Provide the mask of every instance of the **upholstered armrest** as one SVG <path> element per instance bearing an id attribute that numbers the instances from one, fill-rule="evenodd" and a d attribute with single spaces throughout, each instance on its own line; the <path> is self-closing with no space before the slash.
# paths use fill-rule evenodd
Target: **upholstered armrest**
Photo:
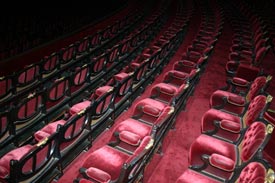
<path id="1" fill-rule="evenodd" d="M 141 141 L 141 137 L 138 135 L 134 133 L 127 131 L 121 131 L 119 134 L 119 139 L 124 142 L 128 144 L 133 146 L 137 146 L 139 145 Z"/>
<path id="2" fill-rule="evenodd" d="M 234 171 L 235 166 L 235 162 L 231 159 L 227 157 L 217 154 L 213 153 L 209 158 L 209 161 L 210 165 L 217 168 L 225 171 L 230 172 Z"/>
<path id="3" fill-rule="evenodd" d="M 84 175 L 83 176 L 89 179 L 96 180 L 94 181 L 101 182 L 106 182 L 106 183 L 111 181 L 111 175 L 104 171 L 94 167 L 91 167 L 87 169 L 82 168 L 80 169 L 80 173 Z"/>
<path id="4" fill-rule="evenodd" d="M 160 115 L 155 123 L 158 127 L 162 126 L 171 115 L 172 114 L 174 113 L 174 107 L 167 106 L 162 112 L 162 114 Z"/>
<path id="5" fill-rule="evenodd" d="M 235 77 L 234 76 L 231 82 L 233 85 L 244 87 L 249 87 L 247 86 L 251 83 L 246 80 L 241 78 Z"/>
<path id="6" fill-rule="evenodd" d="M 240 133 L 241 129 L 241 128 L 240 124 L 233 121 L 227 120 L 222 120 L 220 121 L 215 121 L 216 125 L 222 129 L 226 131 L 229 131 L 233 133 Z"/>
<path id="7" fill-rule="evenodd" d="M 228 97 L 227 98 L 227 102 L 233 105 L 238 106 L 244 106 L 245 104 L 245 99 L 241 96 L 230 96 Z"/>

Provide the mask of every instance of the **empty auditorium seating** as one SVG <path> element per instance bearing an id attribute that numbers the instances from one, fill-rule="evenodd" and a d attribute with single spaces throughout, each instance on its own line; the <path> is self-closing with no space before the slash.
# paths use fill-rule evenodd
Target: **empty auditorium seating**
<path id="1" fill-rule="evenodd" d="M 211 135 L 222 138 L 225 140 L 233 141 L 234 142 L 238 140 L 243 134 L 244 129 L 248 127 L 256 120 L 261 118 L 263 113 L 267 110 L 268 105 L 267 104 L 271 102 L 272 98 L 273 97 L 269 96 L 259 95 L 253 99 L 245 110 L 243 114 L 239 115 L 234 114 L 224 111 L 214 109 L 210 109 L 203 115 L 201 123 L 202 128 L 202 132 Z"/>
<path id="2" fill-rule="evenodd" d="M 269 139 L 274 127 L 268 123 L 267 125 L 261 122 L 253 122 L 251 126 L 247 130 L 243 138 L 237 143 L 230 143 L 220 139 L 203 134 L 198 137 L 193 143 L 190 148 L 189 159 L 190 168 L 207 174 L 217 175 L 223 179 L 227 179 L 231 177 L 233 173 L 235 168 L 242 166 L 256 158 L 260 158 L 262 151 Z"/>
<path id="3" fill-rule="evenodd" d="M 215 91 L 211 96 L 210 101 L 210 107 L 214 107 L 215 108 L 220 109 L 234 113 L 239 114 L 243 113 L 245 108 L 251 100 L 255 98 L 258 95 L 265 92 L 266 88 L 268 85 L 272 77 L 268 76 L 267 77 L 263 76 L 259 76 L 251 83 L 249 87 L 250 87 L 248 91 L 244 92 L 243 90 L 242 94 L 236 94 L 233 92 L 226 91 L 220 90 Z"/>
<path id="4" fill-rule="evenodd" d="M 241 183 L 242 182 L 256 181 L 260 182 L 264 182 L 269 179 L 272 183 L 274 178 L 271 177 L 274 175 L 274 171 L 272 168 L 271 169 L 269 164 L 264 161 L 260 160 L 250 161 L 246 166 L 241 166 L 241 172 L 239 172 L 239 169 L 235 169 L 232 178 L 225 180 L 219 180 L 219 175 L 212 175 L 207 176 L 194 170 L 188 169 L 177 179 L 176 183 L 190 183 L 194 182 L 209 183 L 217 183 L 227 181 L 233 181 Z"/>
<path id="5" fill-rule="evenodd" d="M 272 95 L 267 91 L 272 90 L 270 73 L 265 72 L 265 57 L 269 56 L 270 42 L 268 28 L 247 1 L 196 0 L 180 1 L 163 1 L 144 1 L 120 18 L 112 21 L 89 34 L 83 33 L 79 39 L 61 47 L 54 52 L 43 57 L 40 61 L 9 75 L 0 78 L 0 182 L 52 182 L 60 183 L 67 182 L 81 183 L 110 182 L 199 182 L 241 182 L 256 181 L 260 183 L 274 182 L 274 172 L 265 149 L 270 141 L 275 121 L 271 107 Z M 216 90 L 221 83 L 219 76 L 223 71 L 226 88 Z M 200 85 L 207 83 L 213 73 L 216 77 L 214 82 L 206 87 Z M 160 172 L 166 177 L 162 180 L 154 180 L 154 176 Z M 203 83 L 198 82 L 203 76 Z M 168 149 L 176 146 L 177 150 Z M 186 108 L 186 103 L 191 109 Z"/>

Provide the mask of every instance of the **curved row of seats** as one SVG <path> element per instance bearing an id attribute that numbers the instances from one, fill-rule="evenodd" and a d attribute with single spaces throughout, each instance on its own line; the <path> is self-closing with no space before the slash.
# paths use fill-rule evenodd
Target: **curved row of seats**
<path id="1" fill-rule="evenodd" d="M 270 104 L 272 96 L 265 92 L 272 77 L 263 74 L 250 81 L 246 81 L 245 78 L 235 77 L 231 78 L 226 88 L 215 91 L 211 96 L 210 101 L 210 109 L 203 114 L 201 121 L 201 134 L 191 145 L 188 158 L 189 168 L 183 172 L 181 176 L 177 179 L 177 183 L 205 182 L 209 183 L 228 182 L 247 182 L 254 181 L 263 183 L 274 181 L 274 172 L 271 166 L 263 157 L 263 150 L 270 139 L 274 126 L 266 119 L 264 115 Z M 231 17 L 230 11 L 225 13 Z M 228 3 L 223 5 L 230 8 Z"/>
<path id="2" fill-rule="evenodd" d="M 129 118 L 122 121 L 110 129 L 112 134 L 106 145 L 88 154 L 84 161 L 80 170 L 80 174 L 75 182 L 85 183 L 94 182 L 127 182 L 142 181 L 144 168 L 160 145 L 165 135 L 173 126 L 174 119 L 179 111 L 184 107 L 186 101 L 200 75 L 200 67 L 195 60 L 189 60 L 186 59 L 173 63 L 173 69 L 163 74 L 163 81 L 152 86 L 150 92 L 150 97 L 142 99 L 135 104 Z M 198 37 L 215 41 L 215 36 L 211 37 L 205 36 L 207 31 L 204 27 L 213 28 L 213 35 L 216 29 L 213 25 L 220 24 L 222 19 L 215 20 L 215 18 L 221 16 L 218 10 L 213 17 L 207 14 L 203 14 L 202 25 L 199 30 Z M 202 60 L 209 56 L 213 48 L 213 45 L 209 45 L 203 48 L 208 52 L 202 52 L 196 47 L 191 51 L 198 56 L 197 60 Z M 213 18 L 210 24 L 208 21 L 209 17 Z M 195 42 L 200 45 L 200 40 Z M 169 35 L 165 39 L 169 39 Z"/>
<path id="3" fill-rule="evenodd" d="M 1 119 L 3 121 L 1 131 L 1 136 L 3 139 L 0 146 L 4 146 L 12 141 L 23 141 L 34 131 L 61 115 L 76 99 L 82 97 L 84 91 L 92 91 L 98 84 L 102 84 L 112 77 L 111 73 L 115 71 L 116 72 L 115 68 L 124 64 L 127 64 L 128 60 L 133 57 L 134 53 L 143 45 L 151 39 L 153 33 L 158 30 L 162 20 L 158 14 L 155 16 L 148 18 L 141 27 L 137 28 L 138 31 L 134 32 L 119 44 L 116 45 L 99 56 L 92 55 L 80 62 L 76 63 L 75 67 L 71 68 L 65 72 L 61 73 L 44 85 L 41 86 L 41 90 L 37 89 L 23 98 L 18 98 L 17 100 L 13 101 L 11 106 L 7 105 L 2 108 Z M 38 126 L 35 128 L 32 126 Z M 19 142 L 16 143 L 17 146 Z"/>
<path id="4" fill-rule="evenodd" d="M 2 181 L 17 182 L 24 180 L 39 182 L 47 176 L 46 182 L 51 180 L 58 175 L 62 174 L 63 169 L 84 149 L 91 145 L 91 140 L 95 138 L 104 129 L 111 124 L 110 119 L 112 120 L 114 115 L 114 101 L 118 102 L 118 98 L 114 99 L 115 96 L 119 98 L 127 94 L 123 100 L 129 100 L 129 95 L 138 95 L 137 89 L 144 87 L 159 71 L 159 69 L 169 57 L 169 53 L 178 45 L 184 31 L 185 24 L 176 24 L 181 28 L 179 32 L 174 32 L 174 36 L 170 37 L 172 40 L 164 43 L 156 41 L 152 47 L 153 51 L 159 45 L 158 51 L 153 54 L 152 50 L 146 48 L 147 59 L 142 63 L 133 64 L 132 62 L 124 64 L 134 65 L 136 67 L 129 73 L 122 72 L 116 75 L 108 81 L 107 91 L 105 85 L 94 91 L 85 91 L 90 93 L 90 100 L 85 100 L 86 103 L 90 101 L 90 105 L 86 109 L 75 111 L 77 104 L 70 108 L 70 110 L 62 119 L 50 123 L 39 130 L 32 129 L 33 135 L 30 140 L 8 152 L 0 159 L 1 169 L 1 177 Z M 133 38 L 137 39 L 127 48 L 134 49 L 143 45 L 139 43 L 145 42 L 151 37 L 151 34 L 157 32 L 161 22 L 164 10 L 159 9 L 153 16 L 148 18 L 143 25 L 143 27 L 139 27 L 139 31 L 134 31 L 128 40 Z M 58 90 L 58 86 L 55 91 L 49 95 L 55 95 L 56 93 L 63 94 L 63 90 Z M 30 106 L 26 105 L 23 110 L 28 110 Z M 25 116 L 24 112 L 20 111 L 20 115 Z M 140 69 L 137 68 L 137 64 L 140 64 Z M 132 94 L 129 92 L 129 88 L 133 91 Z M 145 29 L 148 33 L 143 33 Z M 42 100 L 38 98 L 36 102 Z M 59 87 L 64 89 L 64 86 Z M 96 125 L 93 124 L 96 120 Z M 111 63 L 107 66 L 110 67 Z M 158 28 L 152 29 L 154 27 Z"/>

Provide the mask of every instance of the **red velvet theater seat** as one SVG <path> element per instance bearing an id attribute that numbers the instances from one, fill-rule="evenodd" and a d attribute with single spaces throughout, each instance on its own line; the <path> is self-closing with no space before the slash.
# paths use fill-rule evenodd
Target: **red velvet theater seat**
<path id="1" fill-rule="evenodd" d="M 32 65 L 25 66 L 24 69 L 23 69 L 16 73 L 15 83 L 16 91 L 19 92 L 25 90 L 29 87 L 37 83 L 40 78 L 41 74 L 39 71 L 39 65 L 37 64 L 30 64 Z"/>
<path id="2" fill-rule="evenodd" d="M 202 134 L 193 142 L 190 148 L 189 155 L 189 164 L 191 169 L 199 171 L 211 175 L 216 175 L 222 178 L 226 179 L 230 179 L 233 175 L 234 169 L 238 168 L 248 162 L 258 157 L 258 158 L 262 157 L 262 152 L 269 140 L 273 131 L 273 126 L 269 124 L 266 125 L 262 122 L 256 121 L 247 129 L 243 138 L 236 144 L 227 142 L 221 139 L 218 139 L 214 137 Z"/>
<path id="3" fill-rule="evenodd" d="M 13 150 L 9 152 L 2 157 L 1 156 L 0 163 L 0 177 L 1 179 L 5 179 L 9 177 L 10 169 L 10 161 L 13 160 L 17 160 L 21 159 L 24 155 L 28 154 L 33 148 L 33 146 L 31 145 L 26 145 L 19 148 Z"/>
<path id="4" fill-rule="evenodd" d="M 171 70 L 165 74 L 163 82 L 166 83 L 168 83 L 177 87 L 179 87 L 183 85 L 183 84 L 187 84 L 189 80 L 189 74 L 179 71 L 175 70 Z"/>
<path id="5" fill-rule="evenodd" d="M 208 176 L 200 172 L 195 171 L 190 169 L 188 169 L 177 179 L 176 183 L 192 183 L 196 182 L 205 183 L 221 183 L 226 181 L 230 182 L 243 183 L 253 182 L 254 183 L 266 183 L 266 180 L 271 180 L 273 183 L 272 178 L 272 173 L 274 176 L 274 171 L 265 165 L 266 164 L 261 162 L 255 161 L 253 161 L 243 167 L 242 168 L 240 174 L 238 169 L 235 169 L 232 177 L 226 180 L 219 180 L 219 175 L 216 174 L 211 176 L 209 174 Z"/>
<path id="6" fill-rule="evenodd" d="M 210 101 L 210 107 L 217 108 L 215 109 L 220 109 L 234 113 L 239 114 L 243 113 L 247 104 L 254 98 L 258 95 L 265 90 L 267 85 L 270 80 L 270 77 L 260 76 L 255 79 L 250 86 L 250 88 L 246 95 L 244 96 L 227 91 L 219 90 L 215 91 L 211 96 Z"/>
<path id="7" fill-rule="evenodd" d="M 151 95 L 150 97 L 154 99 L 169 105 L 175 105 L 173 104 L 175 101 L 176 97 L 178 97 L 187 89 L 189 85 L 188 84 L 184 84 L 179 87 L 177 87 L 168 83 L 159 83 L 155 85 L 154 85 L 152 89 L 151 90 Z"/>
<path id="8" fill-rule="evenodd" d="M 168 106 L 165 104 L 159 101 L 149 98 L 145 98 L 137 103 L 134 108 L 134 112 L 133 113 L 132 118 L 147 124 L 154 124 L 160 118 L 166 117 L 172 107 Z"/>
<path id="9" fill-rule="evenodd" d="M 192 62 L 197 64 L 198 66 L 199 67 L 205 63 L 207 61 L 208 57 L 209 56 L 205 56 L 200 54 L 199 53 L 190 51 L 191 52 L 187 52 L 183 54 L 181 60 L 183 60 L 187 62 Z"/>
<path id="10" fill-rule="evenodd" d="M 261 64 L 265 56 L 268 52 L 270 50 L 270 46 L 266 46 L 268 47 L 263 47 L 256 52 L 255 57 L 250 57 L 240 56 L 236 55 L 236 56 L 231 55 L 229 59 L 230 59 L 226 64 L 226 72 L 229 74 L 233 75 L 237 70 L 239 64 L 243 64 L 255 66 L 259 67 Z"/>
<path id="11" fill-rule="evenodd" d="M 11 76 L 6 76 L 0 77 L 0 102 L 7 100 L 8 98 L 12 96 L 12 90 L 14 89 L 12 81 L 13 77 L 13 75 L 9 75 Z"/>
<path id="12" fill-rule="evenodd" d="M 191 81 L 200 71 L 199 65 L 196 63 L 185 60 L 181 60 L 181 61 L 176 62 L 173 67 L 174 69 L 175 70 L 183 72 L 189 74 L 189 77 Z"/>
<path id="13" fill-rule="evenodd" d="M 250 103 L 244 114 L 240 116 L 235 115 L 225 112 L 219 110 L 213 109 L 208 110 L 203 116 L 201 121 L 202 133 L 204 133 L 225 139 L 231 141 L 236 141 L 242 135 L 241 131 L 252 124 L 252 123 L 260 117 L 261 113 L 263 113 L 266 109 L 267 103 L 271 102 L 272 97 L 270 96 L 267 97 L 263 95 L 258 95 L 260 96 L 255 97 Z"/>
<path id="14" fill-rule="evenodd" d="M 136 171 L 131 171 L 132 168 L 138 168 L 139 165 L 144 166 L 139 160 L 143 159 L 143 154 L 149 151 L 152 144 L 152 138 L 149 136 L 145 136 L 141 141 L 132 153 L 123 152 L 108 145 L 106 145 L 95 151 L 90 154 L 89 155 L 84 162 L 80 171 L 83 177 L 89 180 L 97 182 L 110 182 L 114 181 L 121 182 L 128 182 L 128 179 L 131 177 L 131 173 L 133 173 Z M 133 177 L 137 175 L 132 175 Z"/>
<path id="15" fill-rule="evenodd" d="M 47 56 L 46 56 L 41 60 L 39 64 L 40 64 L 40 71 L 42 75 L 42 78 L 45 78 L 52 75 L 53 74 L 58 72 L 60 68 L 60 61 L 59 57 L 60 55 L 56 52 L 52 53 L 51 55 Z"/>
<path id="16" fill-rule="evenodd" d="M 0 182 L 41 182 L 49 177 L 49 173 L 53 170 L 57 171 L 58 158 L 56 155 L 56 149 L 57 145 L 56 138 L 47 138 L 42 141 L 38 143 L 34 142 L 31 144 L 27 144 L 12 150 L 0 158 Z M 57 176 L 57 172 L 53 173 L 52 176 Z"/>
<path id="17" fill-rule="evenodd" d="M 96 100 L 101 97 L 113 91 L 113 87 L 111 86 L 103 86 L 98 88 L 97 88 L 94 93 L 90 96 L 89 100 L 85 100 L 82 102 L 78 103 L 74 105 L 70 108 L 70 114 L 72 115 L 79 112 L 80 111 L 90 106 L 93 100 Z"/>

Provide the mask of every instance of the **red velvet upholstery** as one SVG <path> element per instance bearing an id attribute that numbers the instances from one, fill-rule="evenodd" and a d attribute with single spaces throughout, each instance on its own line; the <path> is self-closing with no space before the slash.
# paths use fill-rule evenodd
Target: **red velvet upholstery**
<path id="1" fill-rule="evenodd" d="M 192 144 L 190 148 L 189 155 L 189 164 L 193 166 L 203 165 L 204 163 L 201 158 L 204 154 L 209 156 L 209 161 L 211 166 L 208 165 L 204 170 L 212 174 L 218 175 L 225 178 L 229 178 L 236 164 L 239 164 L 247 162 L 252 159 L 256 152 L 260 151 L 260 148 L 264 148 L 263 145 L 266 139 L 266 125 L 263 123 L 258 121 L 253 123 L 246 131 L 243 139 L 239 144 L 235 144 L 231 143 L 209 136 L 203 134 L 198 137 Z"/>
<path id="2" fill-rule="evenodd" d="M 237 163 L 238 155 L 236 152 L 236 148 L 234 144 L 229 143 L 207 135 L 201 134 L 192 144 L 189 151 L 189 165 L 202 165 L 204 164 L 201 158 L 202 155 L 205 154 L 210 156 L 213 154 L 218 154 L 226 157 Z M 206 166 L 208 167 L 204 170 L 206 171 L 220 176 L 220 177 L 224 177 L 226 178 L 230 177 L 232 173 L 227 171 L 222 170 L 212 166 Z"/>
<path id="3" fill-rule="evenodd" d="M 89 176 L 87 177 L 89 177 L 99 182 L 107 182 L 111 180 L 111 176 L 107 173 L 99 169 L 92 167 L 91 167 L 87 169 L 85 173 Z"/>
<path id="4" fill-rule="evenodd" d="M 43 105 L 42 100 L 42 96 L 34 93 L 35 94 L 30 94 L 23 102 L 18 110 L 17 114 L 17 118 L 20 120 L 25 120 L 32 117 L 40 111 L 40 107 Z"/>
<path id="5" fill-rule="evenodd" d="M 244 97 L 240 96 L 241 95 L 236 94 L 226 91 L 221 90 L 217 90 L 211 95 L 210 102 L 210 107 L 214 107 L 220 109 L 220 108 L 226 111 L 229 111 L 238 114 L 242 114 L 240 113 L 244 112 L 244 107 L 247 102 Z"/>
<path id="6" fill-rule="evenodd" d="M 154 85 L 152 89 L 151 90 L 151 97 L 154 99 L 167 103 L 169 103 L 173 97 L 177 95 L 178 91 L 178 88 L 172 85 L 165 83 L 159 83 L 155 85 Z"/>
<path id="7" fill-rule="evenodd" d="M 119 132 L 124 131 L 132 132 L 132 133 L 136 134 L 142 138 L 150 134 L 151 130 L 151 126 L 144 123 L 142 123 L 138 121 L 131 118 L 129 118 L 119 124 L 116 128 L 115 131 Z"/>
<path id="8" fill-rule="evenodd" d="M 188 170 L 185 170 L 183 174 L 177 179 L 176 183 L 220 183 L 220 182 L 209 177 L 198 172 L 194 171 L 190 169 L 186 169 Z"/>
<path id="9" fill-rule="evenodd" d="M 77 86 L 84 84 L 84 83 L 86 80 L 88 75 L 89 69 L 87 65 L 84 65 L 84 66 L 76 68 L 75 71 L 76 72 L 73 80 L 74 85 Z"/>
<path id="10" fill-rule="evenodd" d="M 9 95 L 12 88 L 12 79 L 8 77 L 0 77 L 0 102 L 3 98 L 4 99 Z"/>
<path id="11" fill-rule="evenodd" d="M 34 133 L 34 137 L 36 140 L 38 142 L 46 138 L 47 137 L 48 137 L 55 133 L 57 130 L 58 125 L 63 125 L 67 122 L 66 121 L 62 119 L 63 120 L 59 120 L 48 124 L 38 131 Z"/>
<path id="12" fill-rule="evenodd" d="M 213 109 L 208 110 L 203 116 L 201 125 L 202 127 L 202 132 L 205 132 L 210 131 L 215 129 L 214 123 L 215 119 L 217 121 L 227 120 L 228 121 L 226 125 L 227 126 L 228 126 L 228 122 L 231 121 L 240 124 L 238 125 L 242 128 L 246 126 L 250 126 L 259 116 L 260 114 L 264 109 L 266 105 L 266 96 L 262 95 L 259 95 L 252 100 L 249 105 L 248 108 L 242 118 L 219 110 Z M 238 139 L 240 135 L 235 133 L 231 133 L 231 129 L 230 131 L 226 131 L 225 128 L 221 128 L 224 130 L 218 130 L 217 134 L 216 135 L 232 141 L 234 141 Z M 232 125 L 235 126 L 237 125 Z"/>
<path id="13" fill-rule="evenodd" d="M 261 77 L 257 77 L 253 82 L 250 87 L 250 89 L 246 97 L 247 100 L 250 101 L 254 98 L 260 93 L 260 90 L 265 89 L 265 86 L 267 82 L 267 78 L 264 76 L 259 76 Z"/>
<path id="14" fill-rule="evenodd" d="M 180 61 L 179 61 L 174 64 L 174 70 L 177 70 L 182 72 L 187 73 L 189 74 L 189 78 L 191 79 L 198 73 L 199 69 L 196 67 L 198 67 L 196 63 L 184 60 Z"/>
<path id="15" fill-rule="evenodd" d="M 235 77 L 239 78 L 243 78 L 243 80 L 245 80 L 249 82 L 251 82 L 255 80 L 258 76 L 261 71 L 262 70 L 258 67 L 248 64 L 247 64 L 240 62 L 240 63 L 237 68 L 235 75 Z"/>
<path id="16" fill-rule="evenodd" d="M 90 107 L 91 101 L 87 100 L 84 101 L 79 103 L 78 103 L 74 105 L 70 108 L 70 114 L 73 115 L 83 110 L 84 109 L 86 109 L 89 105 Z"/>
<path id="17" fill-rule="evenodd" d="M 24 86 L 29 84 L 35 81 L 39 75 L 40 74 L 39 71 L 39 66 L 37 65 L 28 65 L 30 66 L 26 66 L 24 70 L 19 74 L 18 79 L 18 84 Z"/>
<path id="18" fill-rule="evenodd" d="M 248 86 L 249 82 L 246 80 L 239 77 L 233 77 L 233 78 L 232 82 L 236 85 L 243 86 L 244 87 Z"/>
<path id="19" fill-rule="evenodd" d="M 258 183 L 264 183 L 265 181 L 266 171 L 265 167 L 261 164 L 257 162 L 251 162 L 244 168 L 239 176 L 238 181 L 236 182 L 241 183 L 245 183 L 249 182 Z"/>
<path id="20" fill-rule="evenodd" d="M 140 136 L 134 133 L 127 131 L 121 131 L 119 134 L 119 139 L 124 142 L 130 145 L 134 146 L 138 146 L 140 144 L 141 138 Z"/>
<path id="21" fill-rule="evenodd" d="M 235 176 L 237 180 L 233 179 L 228 179 L 237 183 L 263 183 L 265 182 L 266 174 L 266 169 L 261 163 L 257 162 L 251 162 L 243 168 L 239 176 L 237 171 Z M 221 182 L 199 172 L 189 169 L 188 169 L 184 171 L 184 173 L 177 179 L 176 183 L 197 183 L 195 182 L 202 183 L 219 183 Z M 218 175 L 214 175 L 218 177 L 220 176 Z"/>
<path id="22" fill-rule="evenodd" d="M 235 162 L 231 159 L 221 155 L 214 153 L 210 156 L 209 161 L 209 163 L 213 166 L 219 169 L 221 169 L 225 171 L 232 172 L 234 170 L 235 166 Z"/>
<path id="23" fill-rule="evenodd" d="M 184 60 L 180 61 L 179 61 L 175 63 L 173 67 L 175 71 L 176 70 L 183 72 L 188 73 L 189 73 L 193 70 L 195 69 L 195 70 L 197 69 L 197 65 L 196 63 Z"/>
<path id="24" fill-rule="evenodd" d="M 106 145 L 101 148 L 97 150 L 90 154 L 84 162 L 84 163 L 82 167 L 87 168 L 87 169 L 91 167 L 99 169 L 107 173 L 111 176 L 111 180 L 114 180 L 118 178 L 119 176 L 120 170 L 125 161 L 130 157 L 129 155 L 123 152 L 116 150 L 113 148 L 109 146 Z"/>
<path id="25" fill-rule="evenodd" d="M 92 167 L 95 170 L 94 168 L 98 169 L 101 171 L 89 171 L 90 177 L 92 176 L 95 177 L 99 175 L 104 176 L 105 179 L 109 178 L 110 175 L 111 179 L 111 180 L 115 180 L 119 178 L 120 174 L 120 172 L 124 163 L 129 163 L 145 149 L 145 146 L 147 146 L 151 138 L 150 136 L 146 136 L 142 141 L 140 144 L 133 153 L 133 155 L 130 155 L 106 145 L 95 151 L 88 156 L 84 162 L 82 167 L 88 169 Z"/>
<path id="26" fill-rule="evenodd" d="M 20 147 L 13 150 L 9 152 L 2 157 L 1 156 L 0 163 L 0 178 L 2 178 L 4 179 L 8 177 L 10 172 L 10 161 L 13 160 L 19 160 L 25 155 L 33 149 L 33 146 L 31 145 L 26 145 L 21 147 Z"/>
<path id="27" fill-rule="evenodd" d="M 138 120 L 144 123 L 151 125 L 153 124 L 160 125 L 165 122 L 168 117 L 173 113 L 174 109 L 173 107 L 169 106 L 165 106 L 165 104 L 161 102 L 154 100 L 150 98 L 147 98 L 142 100 L 137 104 L 136 104 L 134 113 L 133 114 L 133 118 Z"/>
<path id="28" fill-rule="evenodd" d="M 248 102 L 249 102 L 257 96 L 260 92 L 260 91 L 264 89 L 267 82 L 267 81 L 266 77 L 262 76 L 260 76 L 255 79 L 252 83 L 248 92 L 247 93 L 246 97 L 243 97 L 239 95 L 227 91 L 219 90 L 215 91 L 211 96 L 210 102 L 210 106 L 213 107 L 218 106 L 222 106 L 223 109 L 237 114 L 241 114 L 242 113 L 244 109 L 244 105 Z"/>
<path id="29" fill-rule="evenodd" d="M 171 70 L 167 73 L 166 74 L 164 80 L 165 83 L 168 83 L 174 85 L 178 87 L 182 85 L 182 84 L 186 84 L 189 77 L 189 74 L 175 70 Z"/>
<path id="30" fill-rule="evenodd" d="M 221 128 L 227 131 L 229 131 L 233 133 L 240 133 L 241 127 L 241 125 L 240 124 L 233 121 L 227 120 L 221 120 L 220 127 L 221 125 Z"/>
<path id="31" fill-rule="evenodd" d="M 196 52 L 190 51 L 191 52 L 184 53 L 182 56 L 182 60 L 183 60 L 187 62 L 193 62 L 199 65 L 201 65 L 206 62 L 206 61 L 208 57 L 209 56 L 203 56 L 200 54 Z"/>
<path id="32" fill-rule="evenodd" d="M 242 161 L 249 161 L 260 146 L 264 141 L 265 140 L 266 132 L 265 124 L 264 124 L 261 122 L 254 122 L 247 130 L 244 137 L 243 141 L 241 145 L 242 151 L 241 150 L 241 155 L 240 157 Z"/>
<path id="33" fill-rule="evenodd" d="M 58 70 L 59 66 L 59 54 L 58 54 L 55 52 L 49 56 L 45 56 L 41 62 L 42 66 L 42 71 L 43 77 L 47 77 L 48 76 L 54 72 Z"/>
<path id="34" fill-rule="evenodd" d="M 111 89 L 112 89 L 112 86 L 104 86 L 97 88 L 95 91 L 90 97 L 90 100 L 89 100 L 86 100 L 82 102 L 78 103 L 74 105 L 70 108 L 70 114 L 72 115 L 77 113 L 84 109 L 86 109 L 89 105 L 90 107 L 91 101 L 89 101 L 91 100 L 95 100 L 100 97 L 106 93 Z M 102 106 L 97 107 L 99 108 Z"/>

